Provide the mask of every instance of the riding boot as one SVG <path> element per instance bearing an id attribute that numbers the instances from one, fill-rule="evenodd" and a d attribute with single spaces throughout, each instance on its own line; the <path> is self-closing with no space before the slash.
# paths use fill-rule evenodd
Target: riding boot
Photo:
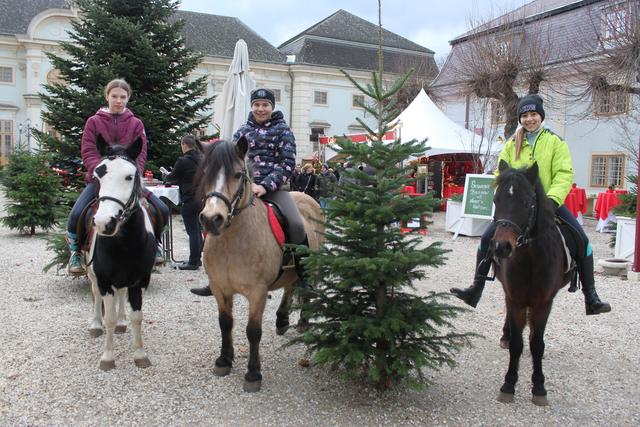
<path id="1" fill-rule="evenodd" d="M 587 315 L 592 315 L 610 312 L 612 307 L 606 302 L 601 301 L 595 289 L 594 274 L 594 268 L 593 255 L 588 255 L 579 261 L 579 269 L 582 286 L 582 290 L 585 297 L 585 306 Z"/>
<path id="2" fill-rule="evenodd" d="M 477 252 L 476 261 L 476 267 L 474 279 L 472 284 L 470 287 L 463 289 L 455 288 L 451 288 L 450 292 L 469 305 L 475 308 L 480 300 L 485 285 L 486 277 L 489 272 L 491 264 L 488 260 L 485 260 L 487 254 L 479 248 Z"/>

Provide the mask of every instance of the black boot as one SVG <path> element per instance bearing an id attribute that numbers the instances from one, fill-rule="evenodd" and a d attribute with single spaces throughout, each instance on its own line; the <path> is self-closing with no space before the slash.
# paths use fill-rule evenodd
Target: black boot
<path id="1" fill-rule="evenodd" d="M 476 260 L 476 266 L 475 275 L 473 283 L 470 287 L 463 289 L 455 288 L 451 288 L 450 292 L 469 305 L 475 308 L 480 300 L 485 284 L 486 277 L 489 272 L 491 264 L 489 260 L 485 260 L 487 254 L 478 249 Z"/>
<path id="2" fill-rule="evenodd" d="M 212 294 L 211 290 L 209 286 L 203 286 L 205 287 L 195 288 L 191 288 L 190 291 L 194 294 L 200 296 L 212 296 Z"/>
<path id="3" fill-rule="evenodd" d="M 610 312 L 612 307 L 608 303 L 601 301 L 595 289 L 594 274 L 594 268 L 593 255 L 589 255 L 579 261 L 579 270 L 583 293 L 585 297 L 585 306 L 587 315 L 592 315 Z"/>

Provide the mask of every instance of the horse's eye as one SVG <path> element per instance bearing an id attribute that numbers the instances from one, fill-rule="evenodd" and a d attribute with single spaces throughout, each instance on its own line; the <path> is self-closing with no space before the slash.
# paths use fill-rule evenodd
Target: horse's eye
<path id="1" fill-rule="evenodd" d="M 236 174 L 234 176 L 235 179 L 240 179 L 242 175 L 242 173 L 240 172 L 236 172 Z"/>
<path id="2" fill-rule="evenodd" d="M 125 180 L 128 181 L 132 181 L 134 177 L 133 175 L 129 175 L 127 176 L 126 176 Z"/>

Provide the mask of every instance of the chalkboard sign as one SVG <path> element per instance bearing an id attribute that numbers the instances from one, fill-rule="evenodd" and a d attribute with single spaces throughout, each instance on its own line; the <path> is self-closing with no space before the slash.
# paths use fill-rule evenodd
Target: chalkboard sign
<path id="1" fill-rule="evenodd" d="M 473 174 L 466 174 L 465 185 L 462 204 L 462 210 L 461 217 L 481 218 L 492 219 L 494 207 L 493 203 L 495 175 Z"/>

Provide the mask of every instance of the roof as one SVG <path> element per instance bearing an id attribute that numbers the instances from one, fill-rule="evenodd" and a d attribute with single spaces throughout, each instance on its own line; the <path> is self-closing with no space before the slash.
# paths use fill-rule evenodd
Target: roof
<path id="1" fill-rule="evenodd" d="M 467 32 L 455 38 L 451 41 L 452 45 L 461 41 L 471 36 L 520 20 L 528 21 L 534 19 L 542 18 L 551 14 L 562 13 L 569 9 L 579 7 L 583 4 L 593 3 L 601 0 L 533 0 L 533 1 L 493 19 L 486 23 L 478 26 Z"/>
<path id="2" fill-rule="evenodd" d="M 377 46 L 378 42 L 378 26 L 344 10 L 342 8 L 328 17 L 281 44 L 278 48 L 280 49 L 305 36 L 313 36 L 331 39 L 361 43 Z M 421 52 L 428 54 L 433 54 L 433 51 L 415 43 L 399 35 L 389 31 L 383 28 L 383 44 L 384 46 Z"/>
<path id="3" fill-rule="evenodd" d="M 187 46 L 195 51 L 211 56 L 227 58 L 233 58 L 236 41 L 242 39 L 246 42 L 249 50 L 249 58 L 254 61 L 284 63 L 285 55 L 279 51 L 245 24 L 239 18 L 178 10 L 175 18 L 184 19 L 183 29 Z"/>
<path id="4" fill-rule="evenodd" d="M 6 34 L 10 35 L 21 34 L 25 34 L 32 19 L 41 12 L 48 9 L 69 9 L 67 0 L 0 0 L 0 34 Z"/>
<path id="5" fill-rule="evenodd" d="M 328 41 L 308 39 L 304 41 L 300 49 L 296 54 L 295 63 L 310 64 L 357 70 L 378 70 L 377 48 L 348 45 Z M 410 68 L 417 70 L 419 74 L 434 78 L 438 71 L 433 56 L 423 53 L 410 54 L 402 52 L 383 50 L 383 59 L 385 72 L 401 74 Z"/>
<path id="6" fill-rule="evenodd" d="M 561 0 L 537 0 L 525 6 L 528 12 L 536 13 L 524 19 L 521 13 L 524 9 L 520 8 L 501 17 L 500 25 L 491 27 L 497 20 L 487 25 L 484 30 L 480 27 L 457 38 L 451 42 L 452 48 L 443 67 L 433 83 L 437 87 L 461 83 L 466 79 L 465 70 L 469 68 L 469 58 L 474 57 L 476 50 L 488 45 L 480 38 L 485 37 L 509 38 L 524 47 L 540 45 L 544 47 L 540 54 L 545 60 L 546 66 L 558 64 L 588 56 L 598 51 L 598 29 L 593 20 L 600 5 L 596 4 L 608 0 L 583 0 L 579 1 Z M 513 19 L 511 25 L 506 25 L 508 17 Z M 542 7 L 553 7 L 546 10 Z"/>
<path id="7" fill-rule="evenodd" d="M 232 58 L 237 40 L 243 38 L 248 45 L 250 59 L 254 61 L 284 63 L 285 56 L 241 21 L 237 18 L 178 10 L 173 18 L 185 20 L 183 31 L 187 47 L 208 56 L 227 58 Z M 0 34 L 12 35 L 25 34 L 30 23 L 34 16 L 46 10 L 53 9 L 70 9 L 68 0 L 0 0 Z"/>

